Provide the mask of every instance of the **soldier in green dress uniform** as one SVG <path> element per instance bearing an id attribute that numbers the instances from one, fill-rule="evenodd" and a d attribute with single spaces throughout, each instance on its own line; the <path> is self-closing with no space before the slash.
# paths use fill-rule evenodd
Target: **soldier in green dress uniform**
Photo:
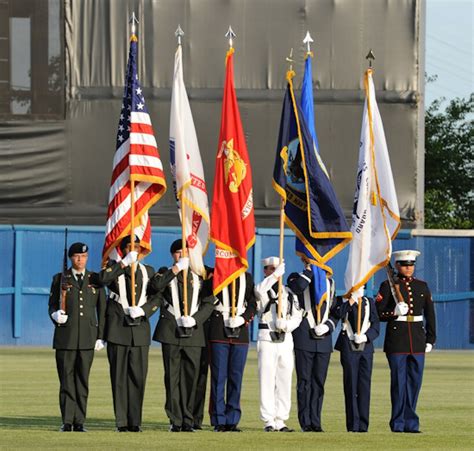
<path id="1" fill-rule="evenodd" d="M 60 385 L 59 399 L 62 418 L 63 423 L 60 430 L 64 432 L 74 431 L 85 432 L 84 424 L 86 417 L 89 375 L 95 350 L 103 349 L 104 328 L 106 303 L 104 290 L 101 286 L 97 273 L 91 272 L 86 269 L 88 257 L 88 246 L 83 243 L 74 243 L 69 247 L 68 255 L 72 266 L 63 274 L 59 273 L 54 276 L 51 286 L 49 301 L 49 313 L 55 326 L 53 347 L 56 351 L 56 362 Z"/>

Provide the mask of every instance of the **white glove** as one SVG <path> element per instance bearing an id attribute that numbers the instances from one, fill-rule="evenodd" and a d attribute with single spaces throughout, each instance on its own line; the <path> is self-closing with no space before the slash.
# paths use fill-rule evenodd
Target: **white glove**
<path id="1" fill-rule="evenodd" d="M 121 260 L 121 264 L 125 267 L 126 267 L 138 261 L 138 252 L 136 251 L 131 251 Z"/>
<path id="2" fill-rule="evenodd" d="M 101 351 L 105 346 L 105 341 L 101 339 L 97 339 L 94 347 L 95 351 Z"/>
<path id="3" fill-rule="evenodd" d="M 273 275 L 277 278 L 278 278 L 284 275 L 285 271 L 285 263 L 283 262 L 279 265 L 278 265 L 273 273 Z"/>
<path id="4" fill-rule="evenodd" d="M 67 322 L 68 318 L 68 317 L 63 310 L 58 310 L 51 315 L 51 316 L 54 321 L 59 324 L 63 324 Z"/>
<path id="5" fill-rule="evenodd" d="M 138 306 L 134 306 L 136 307 L 129 307 L 128 312 L 129 316 L 133 319 L 135 319 L 145 315 L 145 314 L 144 310 L 140 307 Z"/>
<path id="6" fill-rule="evenodd" d="M 227 321 L 227 322 L 226 326 L 232 329 L 238 328 L 239 327 L 245 324 L 245 320 L 244 318 L 240 316 L 237 316 L 233 318 L 231 316 Z"/>
<path id="7" fill-rule="evenodd" d="M 181 316 L 178 320 L 178 325 L 184 328 L 193 328 L 196 324 L 196 320 L 191 316 Z"/>
<path id="8" fill-rule="evenodd" d="M 179 271 L 182 271 L 189 268 L 189 258 L 187 257 L 181 257 L 175 264 Z"/>
<path id="9" fill-rule="evenodd" d="M 433 345 L 430 343 L 426 343 L 425 352 L 426 353 L 428 353 L 432 351 Z"/>
<path id="10" fill-rule="evenodd" d="M 284 318 L 277 318 L 275 325 L 277 330 L 285 332 L 287 331 L 287 320 Z"/>
<path id="11" fill-rule="evenodd" d="M 408 305 L 404 302 L 398 302 L 396 306 L 394 311 L 395 315 L 399 316 L 403 316 L 407 314 L 409 310 L 409 309 Z"/>
<path id="12" fill-rule="evenodd" d="M 329 326 L 323 323 L 323 324 L 316 325 L 314 328 L 315 331 L 317 336 L 321 336 L 329 332 Z"/>
<path id="13" fill-rule="evenodd" d="M 365 343 L 368 341 L 366 334 L 354 334 L 354 341 L 356 344 L 360 344 Z"/>

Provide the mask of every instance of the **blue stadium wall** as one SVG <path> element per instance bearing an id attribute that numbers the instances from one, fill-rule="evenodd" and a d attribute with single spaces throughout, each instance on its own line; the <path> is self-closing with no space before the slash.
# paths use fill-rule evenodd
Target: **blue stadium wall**
<path id="1" fill-rule="evenodd" d="M 52 276 L 61 270 L 64 241 L 64 226 L 0 226 L 0 253 L 1 259 L 0 282 L 0 345 L 13 346 L 49 346 L 52 341 L 53 326 L 47 312 L 49 288 Z M 474 237 L 449 237 L 413 236 L 409 230 L 400 232 L 394 244 L 394 249 L 419 249 L 422 253 L 417 265 L 416 276 L 427 281 L 432 291 L 436 306 L 438 335 L 437 349 L 474 349 L 474 288 L 473 284 L 474 260 Z M 88 269 L 99 271 L 104 234 L 103 227 L 68 226 L 68 242 L 83 241 L 90 246 Z M 278 229 L 257 229 L 257 241 L 250 254 L 250 269 L 256 281 L 262 280 L 261 257 L 278 254 Z M 145 261 L 157 269 L 170 263 L 169 245 L 175 239 L 180 237 L 180 229 L 156 227 L 153 233 L 153 252 Z M 347 248 L 332 260 L 338 295 L 343 293 L 343 278 L 348 252 Z M 284 248 L 287 271 L 300 270 L 302 264 L 294 254 L 294 239 L 289 231 Z M 367 289 L 369 295 L 374 295 L 385 276 L 384 271 L 379 271 L 369 283 Z M 205 261 L 212 266 L 214 249 L 211 245 Z M 383 330 L 376 344 L 382 346 Z M 153 328 L 158 318 L 158 314 L 152 317 Z"/>

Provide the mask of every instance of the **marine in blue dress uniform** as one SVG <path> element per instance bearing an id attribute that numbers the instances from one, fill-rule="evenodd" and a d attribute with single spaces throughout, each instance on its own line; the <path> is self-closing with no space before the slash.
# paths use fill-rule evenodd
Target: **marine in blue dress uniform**
<path id="1" fill-rule="evenodd" d="M 287 286 L 292 292 L 298 296 L 298 300 L 303 313 L 303 319 L 299 327 L 293 331 L 293 335 L 297 381 L 297 399 L 299 423 L 303 432 L 323 432 L 321 424 L 321 413 L 324 395 L 324 386 L 327 374 L 331 354 L 333 349 L 331 336 L 338 319 L 330 314 L 330 306 L 332 302 L 334 290 L 334 285 L 331 280 L 331 294 L 321 308 L 321 324 L 315 324 L 316 310 L 312 287 L 313 273 L 309 264 L 302 273 L 293 273 L 288 277 Z M 310 300 L 310 309 L 305 301 L 305 297 Z"/>
<path id="2" fill-rule="evenodd" d="M 339 296 L 332 310 L 332 316 L 341 318 L 342 328 L 334 348 L 340 352 L 340 359 L 343 370 L 343 380 L 345 401 L 346 427 L 348 432 L 367 432 L 369 423 L 370 397 L 374 347 L 372 342 L 379 336 L 380 326 L 379 319 L 373 299 L 365 297 L 346 300 Z M 357 333 L 358 302 L 361 302 L 361 327 L 360 334 Z"/>
<path id="3" fill-rule="evenodd" d="M 425 357 L 425 353 L 431 351 L 436 339 L 435 311 L 430 291 L 426 282 L 413 277 L 416 258 L 420 253 L 416 251 L 407 250 L 393 253 L 399 278 L 395 282 L 399 287 L 403 302 L 398 302 L 395 298 L 388 280 L 381 284 L 376 300 L 380 321 L 387 321 L 384 349 L 389 363 L 391 374 L 391 397 L 392 409 L 390 423 L 390 427 L 393 432 L 419 432 L 419 418 L 416 412 L 416 406 L 422 382 Z"/>

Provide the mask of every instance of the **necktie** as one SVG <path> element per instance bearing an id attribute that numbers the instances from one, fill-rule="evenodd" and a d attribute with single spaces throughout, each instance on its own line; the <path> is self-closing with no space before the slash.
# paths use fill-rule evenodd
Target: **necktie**
<path id="1" fill-rule="evenodd" d="M 81 273 L 79 273 L 76 275 L 79 286 L 82 287 L 83 278 L 83 274 Z"/>

